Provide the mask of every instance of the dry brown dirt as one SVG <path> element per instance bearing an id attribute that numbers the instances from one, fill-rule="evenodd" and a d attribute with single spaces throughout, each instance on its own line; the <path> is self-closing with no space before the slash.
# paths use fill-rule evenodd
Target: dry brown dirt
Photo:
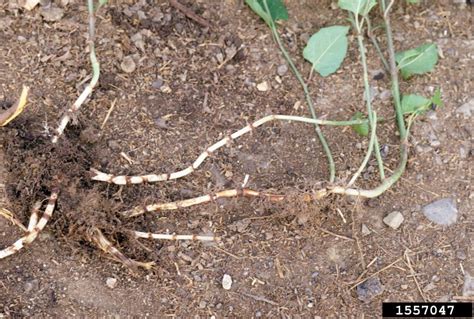
<path id="1" fill-rule="evenodd" d="M 443 53 L 434 73 L 404 81 L 401 91 L 428 95 L 440 86 L 446 107 L 430 112 L 414 124 L 408 168 L 399 183 L 377 199 L 363 200 L 334 196 L 318 202 L 303 202 L 300 195 L 326 185 L 327 163 L 311 126 L 292 123 L 272 123 L 218 151 L 198 171 L 180 180 L 152 185 L 116 186 L 90 181 L 88 170 L 92 167 L 118 174 L 169 172 L 188 166 L 209 144 L 267 114 L 308 115 L 301 89 L 289 70 L 277 80 L 277 68 L 284 62 L 266 26 L 240 1 L 202 1 L 181 1 L 213 25 L 208 31 L 163 1 L 112 2 L 98 16 L 96 45 L 102 73 L 99 85 L 57 146 L 50 145 L 51 133 L 64 109 L 77 97 L 91 73 L 86 49 L 87 11 L 82 1 L 63 1 L 53 4 L 64 10 L 64 16 L 52 23 L 44 18 L 41 7 L 28 12 L 17 8 L 13 1 L 0 3 L 0 108 L 12 105 L 24 84 L 32 87 L 28 108 L 18 119 L 0 130 L 0 204 L 12 211 L 25 224 L 32 204 L 47 197 L 53 186 L 60 185 L 61 193 L 55 214 L 36 242 L 19 253 L 0 261 L 0 317 L 78 317 L 276 318 L 380 317 L 382 301 L 451 301 L 461 296 L 466 271 L 474 275 L 472 248 L 472 120 L 455 111 L 473 97 L 473 52 L 472 7 L 444 1 L 425 1 L 417 7 L 398 0 L 392 18 L 396 50 L 402 50 L 433 40 Z M 364 111 L 362 73 L 356 43 L 352 40 L 341 70 L 325 79 L 313 74 L 309 84 L 319 114 L 326 119 L 347 119 L 357 110 Z M 282 37 L 306 78 L 311 66 L 300 57 L 307 38 L 322 27 L 346 23 L 344 14 L 328 1 L 288 1 L 290 20 L 279 26 Z M 250 188 L 295 196 L 281 204 L 247 198 L 229 199 L 172 212 L 125 219 L 117 212 L 142 204 L 178 200 L 240 186 L 248 173 Z M 336 159 L 338 183 L 344 183 L 358 167 L 368 143 L 348 129 L 323 128 Z M 130 258 L 157 262 L 152 271 L 130 271 L 99 250 L 86 236 L 91 227 L 99 227 L 110 240 Z M 421 213 L 422 206 L 443 197 L 455 198 L 459 212 L 457 223 L 446 228 L 434 225 Z M 223 239 L 217 244 L 209 245 L 193 242 L 170 242 L 132 239 L 129 230 L 191 234 L 215 233 Z M 396 168 L 398 154 L 393 121 L 386 121 L 378 127 L 381 142 L 388 147 L 387 168 Z M 360 301 L 357 285 L 372 277 L 383 286 L 383 293 Z M 7 221 L 0 218 L 0 248 L 10 244 L 22 234 Z M 399 210 L 406 219 L 398 230 L 391 229 L 382 222 L 384 215 Z M 392 120 L 391 100 L 377 95 L 374 102 L 380 116 Z M 373 161 L 358 185 L 367 188 L 378 184 Z M 383 68 L 372 45 L 368 44 L 369 68 L 372 76 Z M 370 83 L 380 94 L 390 88 L 388 75 Z M 121 64 L 126 55 L 133 57 L 137 68 L 131 73 L 122 72 Z M 224 273 L 233 277 L 232 289 L 224 291 L 221 282 Z M 255 85 L 267 80 L 270 90 L 259 92 Z M 113 102 L 115 106 L 104 127 L 100 128 Z M 106 284 L 109 277 L 118 280 L 113 288 Z M 367 236 L 362 233 L 362 223 L 371 230 Z M 226 58 L 237 48 L 237 54 L 227 62 Z"/>

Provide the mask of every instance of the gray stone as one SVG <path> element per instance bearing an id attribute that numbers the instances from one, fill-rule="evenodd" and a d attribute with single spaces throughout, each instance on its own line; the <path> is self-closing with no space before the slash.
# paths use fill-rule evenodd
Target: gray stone
<path id="1" fill-rule="evenodd" d="M 373 100 L 378 94 L 378 89 L 375 87 L 370 86 L 369 94 L 370 98 L 370 101 L 374 101 Z M 365 92 L 363 98 L 365 102 L 367 99 Z"/>
<path id="2" fill-rule="evenodd" d="M 384 287 L 381 283 L 379 278 L 377 277 L 372 277 L 357 286 L 357 291 L 358 299 L 365 302 L 369 302 L 370 301 L 375 297 L 383 293 L 384 289 Z"/>
<path id="3" fill-rule="evenodd" d="M 456 222 L 457 220 L 458 211 L 454 200 L 450 198 L 444 198 L 431 203 L 423 207 L 422 210 L 423 214 L 432 222 L 436 224 L 444 226 L 448 226 Z"/>
<path id="4" fill-rule="evenodd" d="M 27 281 L 24 285 L 24 289 L 25 293 L 27 293 L 32 292 L 37 293 L 37 292 L 39 288 L 39 280 L 37 279 L 32 279 L 34 280 Z"/>
<path id="5" fill-rule="evenodd" d="M 465 275 L 465 276 L 463 288 L 463 296 L 474 296 L 474 277 L 472 277 L 466 270 Z"/>
<path id="6" fill-rule="evenodd" d="M 121 68 L 124 72 L 128 73 L 132 73 L 136 69 L 136 65 L 132 57 L 133 56 L 126 56 L 123 60 L 121 64 Z"/>
<path id="7" fill-rule="evenodd" d="M 153 83 L 152 82 L 152 87 L 155 89 L 159 89 L 163 86 L 164 82 L 163 78 L 161 76 L 157 76 L 157 77 Z"/>
<path id="8" fill-rule="evenodd" d="M 471 100 L 461 106 L 456 109 L 456 112 L 462 114 L 465 119 L 470 118 L 474 112 L 474 99 L 471 99 Z"/>
<path id="9" fill-rule="evenodd" d="M 404 219 L 403 215 L 399 212 L 398 211 L 394 211 L 386 216 L 383 220 L 384 223 L 390 227 L 397 230 L 404 220 Z"/>
<path id="10" fill-rule="evenodd" d="M 370 235 L 371 233 L 370 229 L 364 224 L 362 224 L 361 231 L 364 237 L 365 236 Z"/>
<path id="11" fill-rule="evenodd" d="M 277 74 L 280 76 L 282 76 L 286 74 L 288 70 L 288 68 L 286 64 L 282 64 L 277 67 Z"/>
<path id="12" fill-rule="evenodd" d="M 41 12 L 41 15 L 45 21 L 52 22 L 60 20 L 63 16 L 64 14 L 64 10 L 60 8 L 52 6 L 48 8 L 43 8 Z"/>
<path id="13" fill-rule="evenodd" d="M 379 96 L 382 101 L 385 101 L 390 99 L 392 95 L 391 91 L 386 89 L 382 91 Z"/>

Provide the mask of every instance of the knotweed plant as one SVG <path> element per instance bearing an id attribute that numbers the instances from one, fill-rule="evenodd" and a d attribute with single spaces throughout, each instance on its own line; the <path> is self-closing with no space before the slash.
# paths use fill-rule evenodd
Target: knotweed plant
<path id="1" fill-rule="evenodd" d="M 188 166 L 173 172 L 148 173 L 136 176 L 116 175 L 91 168 L 91 180 L 119 185 L 124 185 L 165 182 L 182 178 L 198 170 L 207 158 L 240 137 L 272 121 L 301 122 L 314 125 L 316 133 L 327 158 L 329 171 L 328 186 L 314 190 L 309 194 L 301 194 L 301 200 L 319 200 L 331 194 L 349 195 L 367 198 L 377 197 L 386 191 L 399 180 L 405 169 L 408 158 L 408 140 L 410 128 L 415 118 L 429 109 L 432 104 L 442 105 L 439 89 L 430 99 L 414 94 L 400 95 L 398 73 L 405 79 L 432 71 L 437 62 L 438 54 L 436 45 L 431 43 L 424 44 L 416 48 L 396 53 L 393 44 L 390 17 L 390 12 L 395 0 L 378 0 L 380 10 L 386 35 L 388 62 L 384 57 L 383 52 L 373 32 L 369 15 L 373 8 L 377 6 L 377 0 L 338 0 L 338 4 L 341 9 L 346 11 L 356 37 L 361 61 L 367 114 L 357 113 L 349 120 L 341 121 L 322 120 L 317 117 L 315 106 L 306 83 L 285 47 L 278 33 L 278 20 L 288 20 L 288 12 L 282 0 L 245 0 L 250 8 L 261 17 L 269 27 L 276 44 L 302 87 L 311 118 L 286 115 L 270 115 L 255 121 L 209 146 Z M 365 40 L 366 32 L 374 45 L 390 75 L 395 117 L 398 130 L 400 155 L 398 167 L 388 176 L 386 175 L 377 132 L 377 113 L 371 102 Z M 325 27 L 312 35 L 303 51 L 303 57 L 312 64 L 312 69 L 325 77 L 337 71 L 346 56 L 350 26 L 341 25 Z M 358 168 L 346 184 L 339 185 L 335 183 L 336 168 L 329 145 L 323 133 L 322 126 L 351 126 L 356 133 L 369 139 L 366 154 Z M 261 197 L 273 202 L 284 201 L 289 197 L 282 194 L 275 194 L 260 190 L 247 189 L 244 184 L 242 188 L 222 190 L 215 193 L 173 202 L 158 203 L 134 207 L 121 213 L 122 218 L 131 218 L 144 214 L 151 214 L 162 211 L 178 210 L 187 207 L 209 203 L 220 198 L 241 197 Z M 58 143 L 69 122 L 80 109 L 92 92 L 99 79 L 100 67 L 96 56 L 94 43 L 95 33 L 95 12 L 106 2 L 102 0 L 95 6 L 92 0 L 88 0 L 89 22 L 89 37 L 88 42 L 92 67 L 92 79 L 71 107 L 66 110 L 52 139 L 53 144 Z M 33 241 L 51 217 L 60 190 L 53 190 L 42 217 L 38 220 L 41 203 L 34 204 L 28 227 L 24 227 L 6 210 L 0 210 L 2 216 L 7 218 L 26 232 L 25 236 L 0 252 L 0 259 L 11 255 Z M 98 227 L 92 227 L 85 236 L 103 251 L 130 268 L 142 267 L 148 269 L 153 266 L 153 262 L 141 262 L 130 259 L 117 249 Z M 358 179 L 367 166 L 373 155 L 377 160 L 380 184 L 371 189 L 362 189 L 356 186 Z M 133 237 L 162 240 L 183 240 L 216 241 L 220 237 L 214 236 L 161 234 L 137 231 L 131 231 Z M 12 116 L 3 116 L 11 120 Z"/>

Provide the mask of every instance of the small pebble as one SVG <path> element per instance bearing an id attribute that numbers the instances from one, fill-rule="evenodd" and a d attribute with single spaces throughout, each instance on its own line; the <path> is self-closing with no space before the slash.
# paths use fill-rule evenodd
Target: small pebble
<path id="1" fill-rule="evenodd" d="M 463 289 L 463 296 L 474 296 L 474 277 L 473 277 L 466 271 L 465 270 L 465 275 Z"/>
<path id="2" fill-rule="evenodd" d="M 456 109 L 456 113 L 462 114 L 465 119 L 467 119 L 471 117 L 474 112 L 474 99 L 471 99 L 471 100 L 461 106 Z"/>
<path id="3" fill-rule="evenodd" d="M 114 140 L 109 140 L 108 142 L 107 140 L 107 145 L 111 150 L 116 151 L 120 150 L 120 143 L 118 141 Z"/>
<path id="4" fill-rule="evenodd" d="M 365 236 L 370 235 L 371 233 L 370 229 L 364 224 L 362 224 L 361 231 L 364 237 Z"/>
<path id="5" fill-rule="evenodd" d="M 458 211 L 457 209 L 455 200 L 450 198 L 445 198 L 433 202 L 423 207 L 422 211 L 426 218 L 427 218 L 432 222 L 436 224 L 444 226 L 448 226 L 454 224 L 457 220 Z"/>
<path id="6" fill-rule="evenodd" d="M 365 302 L 369 302 L 370 301 L 375 297 L 383 293 L 384 289 L 383 285 L 381 283 L 379 278 L 377 277 L 372 277 L 357 286 L 357 291 L 358 299 Z"/>
<path id="7" fill-rule="evenodd" d="M 52 22 L 60 20 L 63 16 L 64 14 L 64 10 L 60 8 L 52 6 L 51 6 L 47 8 L 42 7 L 44 8 L 42 9 L 41 13 L 40 13 L 44 20 L 48 22 Z"/>
<path id="8" fill-rule="evenodd" d="M 370 101 L 374 101 L 372 100 L 378 95 L 378 91 L 377 88 L 371 86 L 369 91 Z M 363 97 L 364 101 L 368 100 L 366 98 L 365 92 Z"/>
<path id="9" fill-rule="evenodd" d="M 39 280 L 35 279 L 28 281 L 24 284 L 24 289 L 25 293 L 28 293 L 33 291 L 36 292 L 38 290 L 39 286 Z"/>
<path id="10" fill-rule="evenodd" d="M 161 92 L 164 93 L 168 94 L 172 92 L 172 91 L 171 87 L 165 84 L 166 85 L 163 85 L 160 89 Z"/>
<path id="11" fill-rule="evenodd" d="M 158 76 L 152 84 L 152 87 L 155 89 L 159 89 L 163 86 L 164 82 L 161 76 Z"/>
<path id="12" fill-rule="evenodd" d="M 226 290 L 230 290 L 233 283 L 233 281 L 230 275 L 226 274 L 225 273 L 222 279 L 222 287 Z"/>
<path id="13" fill-rule="evenodd" d="M 126 56 L 121 63 L 121 70 L 127 73 L 131 73 L 135 71 L 136 67 L 136 65 L 132 57 L 133 56 Z"/>
<path id="14" fill-rule="evenodd" d="M 257 85 L 257 90 L 263 92 L 265 92 L 269 90 L 269 85 L 267 81 L 263 81 L 265 82 L 262 82 L 258 84 Z"/>
<path id="15" fill-rule="evenodd" d="M 384 223 L 390 227 L 394 229 L 398 229 L 404 220 L 404 219 L 403 215 L 399 212 L 398 211 L 394 211 L 386 216 L 383 220 Z"/>
<path id="16" fill-rule="evenodd" d="M 201 302 L 200 300 L 199 307 L 201 309 L 205 309 L 207 305 L 207 302 L 203 300 Z"/>
<path id="17" fill-rule="evenodd" d="M 23 8 L 28 9 L 26 10 L 31 11 L 36 5 L 40 3 L 40 0 L 26 0 L 24 4 L 23 3 Z"/>
<path id="18" fill-rule="evenodd" d="M 392 95 L 390 90 L 383 90 L 380 94 L 379 96 L 382 101 L 384 101 L 390 99 Z"/>
<path id="19" fill-rule="evenodd" d="M 466 255 L 464 251 L 460 250 L 456 252 L 456 257 L 461 260 L 465 260 L 467 256 Z"/>
<path id="20" fill-rule="evenodd" d="M 277 73 L 279 76 L 283 76 L 287 73 L 288 69 L 288 66 L 286 64 L 282 64 L 277 67 Z"/>
<path id="21" fill-rule="evenodd" d="M 110 277 L 106 279 L 106 283 L 107 287 L 111 288 L 109 289 L 114 289 L 117 285 L 117 279 Z"/>
<path id="22" fill-rule="evenodd" d="M 376 80 L 382 80 L 384 78 L 384 74 L 385 75 L 383 70 L 378 70 L 373 72 L 373 79 Z"/>

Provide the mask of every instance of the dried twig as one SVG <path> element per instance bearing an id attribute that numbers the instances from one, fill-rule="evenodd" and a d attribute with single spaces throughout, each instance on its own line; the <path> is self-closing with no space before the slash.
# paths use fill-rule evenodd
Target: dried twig
<path id="1" fill-rule="evenodd" d="M 241 294 L 250 298 L 255 299 L 253 300 L 264 302 L 275 306 L 279 306 L 279 304 L 274 301 L 268 299 L 262 296 L 255 295 L 243 292 Z"/>
<path id="2" fill-rule="evenodd" d="M 360 284 L 386 270 L 392 267 L 397 263 L 402 260 L 402 257 L 398 258 L 398 259 L 386 266 L 372 274 L 362 279 L 364 275 L 368 272 L 368 268 L 357 278 L 355 282 L 349 289 L 350 290 L 354 289 L 356 287 Z"/>
<path id="3" fill-rule="evenodd" d="M 177 1 L 178 0 L 170 0 L 169 3 L 184 14 L 189 18 L 204 27 L 211 28 L 211 24 L 206 20 L 195 13 L 193 11 Z"/>
<path id="4" fill-rule="evenodd" d="M 411 263 L 411 260 L 409 255 L 409 251 L 408 249 L 404 252 L 405 262 L 405 263 L 408 267 L 412 275 L 412 277 L 421 296 L 425 302 L 429 301 L 426 297 L 421 288 L 415 274 L 417 274 L 416 273 Z"/>
<path id="5" fill-rule="evenodd" d="M 30 224 L 27 231 L 26 235 L 18 240 L 10 246 L 0 251 L 0 259 L 7 257 L 17 252 L 22 249 L 25 245 L 29 244 L 35 240 L 39 233 L 46 225 L 48 221 L 51 217 L 53 213 L 58 195 L 59 191 L 54 189 L 51 194 L 47 205 L 43 214 L 41 218 L 37 223 L 33 225 L 32 219 L 30 219 Z M 38 207 L 35 204 L 33 211 Z"/>

